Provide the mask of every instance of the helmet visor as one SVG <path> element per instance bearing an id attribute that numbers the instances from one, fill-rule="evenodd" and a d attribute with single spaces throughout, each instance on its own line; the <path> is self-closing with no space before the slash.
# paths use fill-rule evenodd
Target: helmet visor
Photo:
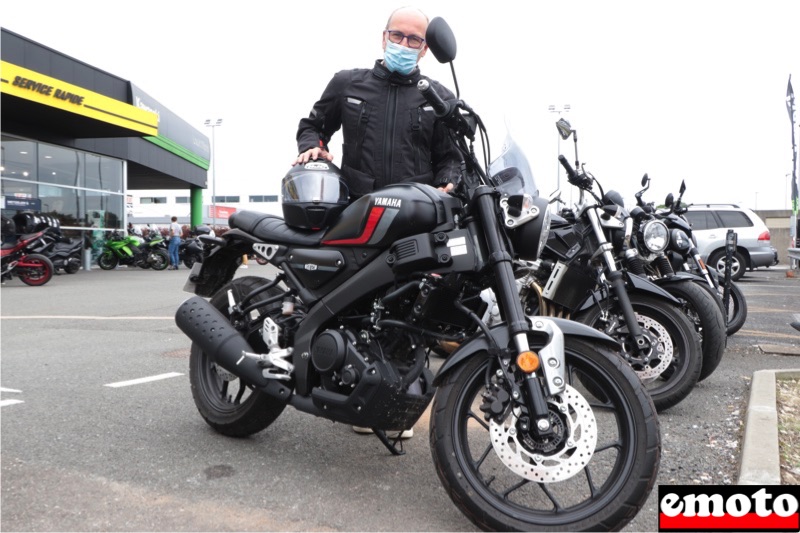
<path id="1" fill-rule="evenodd" d="M 304 172 L 284 178 L 281 189 L 282 203 L 335 203 L 344 204 L 348 203 L 349 193 L 347 186 L 337 176 L 320 172 Z"/>

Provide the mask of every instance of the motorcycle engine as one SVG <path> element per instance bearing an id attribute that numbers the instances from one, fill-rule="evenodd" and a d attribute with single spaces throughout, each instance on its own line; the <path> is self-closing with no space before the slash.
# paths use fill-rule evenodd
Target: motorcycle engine
<path id="1" fill-rule="evenodd" d="M 316 336 L 311 348 L 311 363 L 316 370 L 319 382 L 312 390 L 312 400 L 326 411 L 326 415 L 335 420 L 361 426 L 382 429 L 404 429 L 412 427 L 433 397 L 433 373 L 423 365 L 427 359 L 423 345 L 414 342 L 409 336 L 390 329 L 375 336 L 364 330 L 343 326 L 338 329 L 326 329 Z"/>
<path id="2" fill-rule="evenodd" d="M 352 329 L 346 328 L 336 330 L 328 329 L 319 334 L 312 345 L 311 356 L 312 363 L 321 375 L 324 389 L 340 392 L 344 392 L 354 388 L 364 374 L 371 361 L 377 359 L 370 351 L 369 345 L 360 340 L 360 336 Z"/>

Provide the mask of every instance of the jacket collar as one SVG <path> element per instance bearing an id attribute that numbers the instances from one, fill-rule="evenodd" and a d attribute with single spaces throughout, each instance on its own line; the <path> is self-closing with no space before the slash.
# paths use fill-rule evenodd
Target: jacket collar
<path id="1" fill-rule="evenodd" d="M 420 70 L 418 66 L 408 75 L 403 75 L 396 72 L 389 71 L 387 67 L 383 63 L 382 59 L 375 60 L 375 65 L 372 71 L 373 75 L 379 79 L 386 80 L 392 84 L 407 86 L 405 85 L 416 85 L 421 76 Z"/>

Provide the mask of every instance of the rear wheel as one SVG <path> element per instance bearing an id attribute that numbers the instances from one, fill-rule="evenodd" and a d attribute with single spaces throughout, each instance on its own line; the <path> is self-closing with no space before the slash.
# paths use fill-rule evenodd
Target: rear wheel
<path id="1" fill-rule="evenodd" d="M 118 264 L 118 259 L 113 252 L 109 251 L 104 251 L 98 256 L 97 263 L 100 268 L 104 270 L 111 270 L 115 268 Z"/>
<path id="2" fill-rule="evenodd" d="M 45 256 L 38 254 L 30 254 L 24 258 L 24 262 L 32 266 L 26 267 L 18 267 L 17 274 L 22 282 L 30 286 L 40 286 L 46 284 L 53 277 L 54 271 L 53 263 Z"/>
<path id="3" fill-rule="evenodd" d="M 653 406 L 635 374 L 621 359 L 612 353 L 575 339 L 565 337 L 566 391 L 546 398 L 554 428 L 553 438 L 544 439 L 529 430 L 525 407 L 510 401 L 511 389 L 505 378 L 497 376 L 498 362 L 486 354 L 477 353 L 451 372 L 436 393 L 431 416 L 430 444 L 437 474 L 457 507 L 481 529 L 508 531 L 556 531 L 617 530 L 631 520 L 645 503 L 657 476 L 660 453 L 659 427 Z M 503 412 L 486 420 L 486 401 L 501 401 L 507 405 Z M 517 384 L 522 384 L 526 378 L 512 367 Z"/>
<path id="4" fill-rule="evenodd" d="M 702 364 L 702 348 L 691 321 L 675 306 L 666 300 L 639 293 L 632 293 L 629 297 L 638 322 L 650 344 L 650 348 L 640 353 L 634 348 L 623 316 L 618 304 L 614 303 L 607 310 L 608 302 L 602 301 L 574 319 L 604 332 L 619 341 L 622 346 L 621 354 L 631 365 L 644 384 L 659 412 L 677 404 L 690 394 L 698 379 Z"/>
<path id="5" fill-rule="evenodd" d="M 68 259 L 64 269 L 66 273 L 71 274 L 77 273 L 80 268 L 81 264 L 81 258 L 79 254 L 72 254 Z"/>
<path id="6" fill-rule="evenodd" d="M 258 432 L 264 429 L 277 419 L 285 407 L 285 403 L 275 399 L 243 383 L 240 379 L 212 361 L 209 356 L 193 343 L 190 355 L 190 380 L 193 398 L 200 414 L 209 425 L 217 431 L 225 435 L 235 437 L 244 437 Z M 223 287 L 211 298 L 210 303 L 226 316 L 230 317 L 227 291 L 231 290 L 237 302 L 245 295 L 267 283 L 267 279 L 249 276 L 235 279 Z M 251 347 L 257 352 L 263 352 L 267 350 L 260 331 L 261 323 L 249 323 L 249 315 L 245 318 L 247 330 L 244 335 Z M 256 296 L 253 301 L 261 301 L 283 292 L 275 287 Z M 275 309 L 280 312 L 280 302 L 269 305 L 268 309 Z"/>
<path id="7" fill-rule="evenodd" d="M 164 270 L 168 267 L 169 263 L 169 258 L 168 253 L 159 249 L 151 250 L 148 254 L 146 261 L 147 266 L 151 267 L 155 270 L 159 271 Z"/>

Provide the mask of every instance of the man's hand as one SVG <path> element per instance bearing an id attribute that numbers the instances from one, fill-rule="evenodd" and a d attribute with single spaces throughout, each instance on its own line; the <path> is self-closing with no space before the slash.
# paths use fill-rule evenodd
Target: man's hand
<path id="1" fill-rule="evenodd" d="M 333 161 L 334 156 L 327 151 L 320 147 L 314 147 L 298 155 L 298 156 L 292 165 L 304 164 L 311 160 L 316 160 L 322 158 L 328 161 Z"/>
<path id="2" fill-rule="evenodd" d="M 447 183 L 446 185 L 438 187 L 437 189 L 445 193 L 449 193 L 454 189 L 454 185 L 451 183 Z"/>

